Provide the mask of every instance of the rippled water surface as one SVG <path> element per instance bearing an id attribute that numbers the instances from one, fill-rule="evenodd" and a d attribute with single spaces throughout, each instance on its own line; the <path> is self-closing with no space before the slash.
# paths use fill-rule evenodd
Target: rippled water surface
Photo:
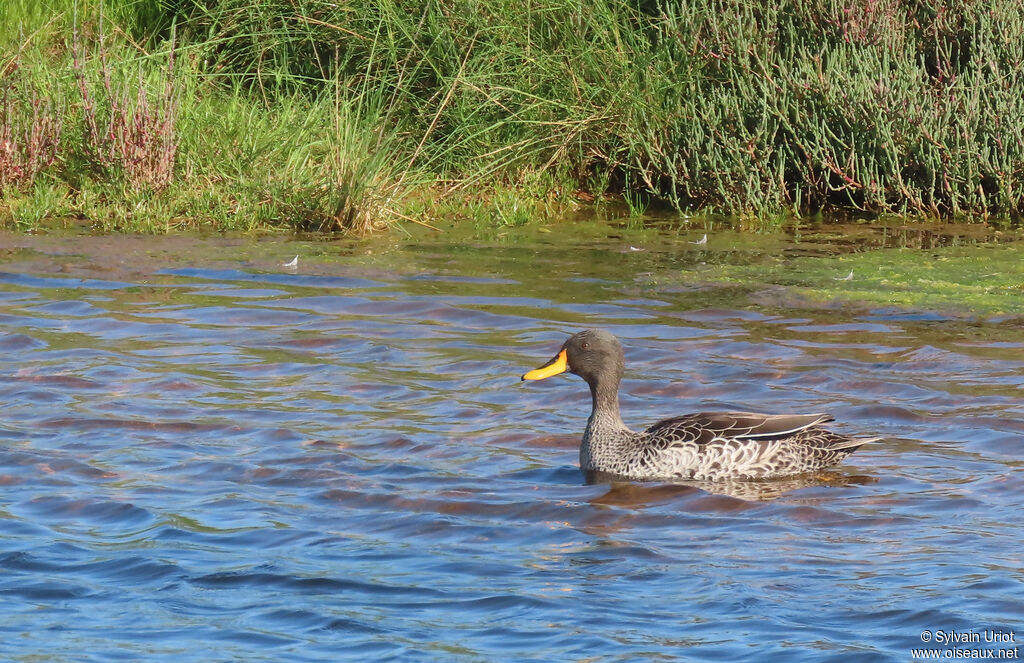
<path id="1" fill-rule="evenodd" d="M 530 246 L 489 242 L 378 244 L 169 238 L 0 237 L 0 656 L 10 661 L 624 661 L 629 660 L 908 661 L 927 632 L 1016 631 L 1014 643 L 970 645 L 1000 651 L 1024 640 L 1024 557 L 1020 509 L 1024 496 L 1024 327 L 1014 319 L 975 320 L 847 307 L 785 309 L 762 291 L 689 284 L 678 277 L 685 265 L 715 259 L 715 252 L 683 241 L 658 253 L 614 237 L 569 247 L 554 238 Z M 590 404 L 585 385 L 575 376 L 522 384 L 518 375 L 550 358 L 567 333 L 587 326 L 607 327 L 622 339 L 628 359 L 622 413 L 636 427 L 696 409 L 832 412 L 844 432 L 885 437 L 829 472 L 792 481 L 728 485 L 586 484 L 577 467 L 577 444 Z"/>

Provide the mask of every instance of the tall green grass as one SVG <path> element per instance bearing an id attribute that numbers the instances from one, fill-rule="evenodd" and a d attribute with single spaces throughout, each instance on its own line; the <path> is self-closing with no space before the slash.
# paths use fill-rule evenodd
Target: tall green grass
<path id="1" fill-rule="evenodd" d="M 394 100 L 364 78 L 318 82 L 317 90 L 302 84 L 276 86 L 272 97 L 259 91 L 247 77 L 206 75 L 208 42 L 199 46 L 179 41 L 174 16 L 152 16 L 149 5 L 130 3 L 113 13 L 110 6 L 65 3 L 64 11 L 42 16 L 29 10 L 23 15 L 16 43 L 6 51 L 8 66 L 0 80 L 0 217 L 29 228 L 48 215 L 81 218 L 107 229 L 158 231 L 194 225 L 233 230 L 272 227 L 369 231 L 402 217 L 403 198 L 425 178 L 409 167 L 412 150 L 400 145 Z"/>
<path id="2" fill-rule="evenodd" d="M 953 0 L 936 6 L 911 0 L 674 0 L 530 0 L 429 0 L 326 3 L 319 0 L 107 0 L 48 0 L 46 12 L 28 0 L 9 0 L 0 41 L 0 88 L 6 96 L 0 127 L 13 136 L 34 122 L 32 98 L 44 98 L 64 121 L 56 157 L 28 178 L 8 176 L 3 203 L 63 190 L 66 210 L 128 228 L 146 214 L 158 228 L 189 223 L 236 229 L 268 225 L 367 230 L 410 216 L 420 220 L 444 200 L 491 204 L 497 224 L 516 225 L 532 213 L 544 213 L 551 201 L 616 194 L 638 211 L 650 203 L 729 214 L 898 213 L 935 217 L 1020 217 L 1024 212 L 1024 20 L 1018 0 Z M 86 150 L 90 89 L 103 118 L 135 117 L 140 106 L 156 115 L 173 106 L 173 161 L 166 184 L 138 186 L 125 159 L 100 168 Z M 76 24 L 88 53 L 76 71 L 70 37 Z"/>

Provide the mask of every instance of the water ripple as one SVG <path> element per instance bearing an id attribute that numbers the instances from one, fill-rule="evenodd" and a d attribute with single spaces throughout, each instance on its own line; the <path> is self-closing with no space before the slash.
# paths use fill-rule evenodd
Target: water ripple
<path id="1" fill-rule="evenodd" d="M 711 285 L 680 287 L 601 265 L 597 248 L 569 260 L 568 281 L 538 283 L 533 252 L 482 246 L 452 256 L 426 251 L 407 255 L 419 268 L 392 271 L 324 261 L 308 274 L 265 273 L 227 257 L 201 265 L 166 264 L 97 276 L 67 255 L 73 274 L 49 273 L 41 257 L 0 272 L 0 492 L 0 589 L 5 661 L 298 661 L 395 659 L 405 661 L 700 660 L 908 660 L 924 629 L 1020 629 L 1024 616 L 1018 518 L 1022 479 L 1024 364 L 1012 324 L 960 326 L 937 315 L 788 310 L 759 303 L 720 304 Z M 623 338 L 629 363 L 622 397 L 624 416 L 635 428 L 691 408 L 832 411 L 846 432 L 887 436 L 831 471 L 776 483 L 588 483 L 577 467 L 578 439 L 591 401 L 576 378 L 523 385 L 517 376 L 551 357 L 568 330 L 604 326 Z"/>

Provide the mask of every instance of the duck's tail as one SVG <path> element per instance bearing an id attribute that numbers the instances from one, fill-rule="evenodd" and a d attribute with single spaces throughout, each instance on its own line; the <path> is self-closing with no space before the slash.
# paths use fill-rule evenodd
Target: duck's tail
<path id="1" fill-rule="evenodd" d="M 837 441 L 828 447 L 832 450 L 847 450 L 854 451 L 861 446 L 882 440 L 882 437 L 875 437 L 871 438 L 854 438 Z"/>

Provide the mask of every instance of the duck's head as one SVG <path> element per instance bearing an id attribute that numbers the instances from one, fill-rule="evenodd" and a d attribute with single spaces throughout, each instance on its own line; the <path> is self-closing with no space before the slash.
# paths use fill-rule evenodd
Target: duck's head
<path id="1" fill-rule="evenodd" d="M 613 386 L 617 388 L 624 372 L 624 356 L 621 344 L 615 336 L 603 330 L 586 330 L 575 334 L 567 339 L 558 353 L 548 362 L 542 366 L 523 375 L 521 380 L 541 380 L 567 371 L 580 376 L 593 387 L 599 384 Z"/>

